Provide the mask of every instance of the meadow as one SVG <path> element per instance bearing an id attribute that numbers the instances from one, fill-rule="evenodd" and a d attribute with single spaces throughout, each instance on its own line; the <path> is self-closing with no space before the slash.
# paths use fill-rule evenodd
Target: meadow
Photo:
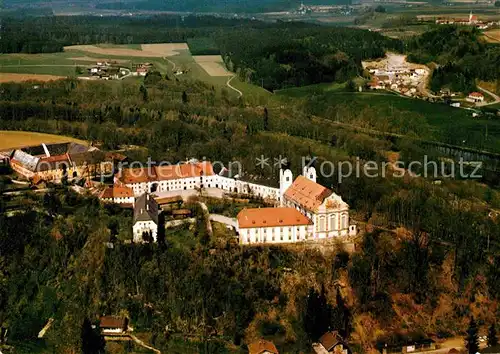
<path id="1" fill-rule="evenodd" d="M 85 141 L 65 136 L 41 133 L 36 132 L 20 131 L 6 131 L 2 130 L 0 133 L 0 150 L 4 150 L 39 144 L 44 143 L 54 143 L 71 142 L 75 142 L 83 144 L 87 144 Z"/>

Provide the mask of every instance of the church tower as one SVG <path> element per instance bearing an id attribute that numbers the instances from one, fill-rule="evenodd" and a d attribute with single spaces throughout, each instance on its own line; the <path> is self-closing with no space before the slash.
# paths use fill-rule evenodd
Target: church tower
<path id="1" fill-rule="evenodd" d="M 306 166 L 304 166 L 303 171 L 303 176 L 308 179 L 316 183 L 317 175 L 315 167 L 311 166 L 310 167 Z"/>
<path id="2" fill-rule="evenodd" d="M 284 204 L 283 197 L 287 189 L 292 185 L 293 181 L 293 175 L 290 169 L 285 169 L 287 170 L 280 169 L 280 206 L 284 206 Z"/>

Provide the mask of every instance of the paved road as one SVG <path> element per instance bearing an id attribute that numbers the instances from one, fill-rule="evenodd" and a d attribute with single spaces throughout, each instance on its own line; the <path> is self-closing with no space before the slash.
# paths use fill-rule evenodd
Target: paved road
<path id="1" fill-rule="evenodd" d="M 231 81 L 237 76 L 235 75 L 233 76 L 228 80 L 226 84 L 229 88 L 233 90 L 239 94 L 239 97 L 242 97 L 243 95 L 243 93 L 242 92 L 231 85 Z"/>
<path id="2" fill-rule="evenodd" d="M 480 90 L 486 93 L 494 98 L 494 101 L 492 102 L 482 102 L 477 104 L 478 107 L 482 107 L 484 106 L 491 105 L 495 104 L 500 103 L 500 97 L 494 93 L 488 90 L 481 87 L 477 86 L 479 90 Z"/>

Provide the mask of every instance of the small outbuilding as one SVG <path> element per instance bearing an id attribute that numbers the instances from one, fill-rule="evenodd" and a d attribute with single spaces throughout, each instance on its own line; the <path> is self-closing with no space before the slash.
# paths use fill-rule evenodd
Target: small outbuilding
<path id="1" fill-rule="evenodd" d="M 100 318 L 100 322 L 99 326 L 103 335 L 118 335 L 123 334 L 127 331 L 128 325 L 128 319 L 124 317 L 114 316 L 104 316 Z"/>

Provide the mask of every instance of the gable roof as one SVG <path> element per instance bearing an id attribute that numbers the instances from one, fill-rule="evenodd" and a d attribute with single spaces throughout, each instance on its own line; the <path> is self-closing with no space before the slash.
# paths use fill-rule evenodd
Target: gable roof
<path id="1" fill-rule="evenodd" d="M 108 187 L 103 190 L 99 197 L 102 199 L 122 198 L 126 198 L 133 197 L 134 193 L 132 189 L 128 187 L 124 186 L 111 186 L 113 187 Z"/>
<path id="2" fill-rule="evenodd" d="M 102 316 L 100 319 L 100 327 L 103 328 L 120 328 L 125 329 L 127 325 L 127 320 L 125 317 L 109 316 Z"/>
<path id="3" fill-rule="evenodd" d="M 299 175 L 292 184 L 285 192 L 285 197 L 290 200 L 298 204 L 307 210 L 312 211 L 316 211 L 319 206 L 323 203 L 324 199 L 330 196 L 333 192 L 329 189 L 317 183 L 312 181 L 301 175 Z"/>
<path id="4" fill-rule="evenodd" d="M 329 351 L 339 344 L 344 344 L 342 339 L 338 332 L 334 331 L 326 332 L 326 333 L 320 337 L 319 341 L 327 351 Z"/>
<path id="5" fill-rule="evenodd" d="M 262 339 L 259 340 L 254 342 L 253 342 L 248 345 L 248 348 L 249 354 L 261 354 L 267 352 L 275 354 L 279 354 L 279 353 L 276 347 L 273 342 Z"/>
<path id="6" fill-rule="evenodd" d="M 146 193 L 136 199 L 134 209 L 134 223 L 140 221 L 154 221 L 158 226 L 158 205 L 152 196 Z"/>
<path id="7" fill-rule="evenodd" d="M 238 214 L 237 219 L 239 228 L 271 227 L 273 227 L 303 225 L 308 225 L 312 223 L 309 219 L 294 208 L 258 208 L 244 209 Z"/>

